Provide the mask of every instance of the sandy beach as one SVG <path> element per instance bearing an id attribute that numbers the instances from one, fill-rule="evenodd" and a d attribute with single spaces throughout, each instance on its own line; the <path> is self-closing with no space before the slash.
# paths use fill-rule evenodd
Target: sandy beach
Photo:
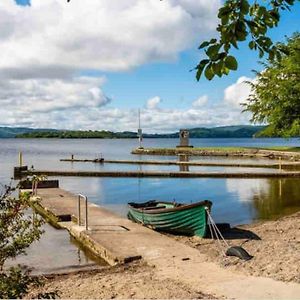
<path id="1" fill-rule="evenodd" d="M 249 225 L 238 226 L 224 233 L 224 237 L 230 246 L 241 246 L 250 253 L 254 257 L 249 261 L 244 261 L 234 257 L 225 257 L 220 255 L 220 251 L 217 242 L 210 239 L 201 239 L 197 237 L 174 237 L 175 239 L 198 249 L 202 253 L 206 254 L 208 261 L 212 261 L 235 272 L 239 272 L 248 275 L 268 277 L 278 280 L 288 282 L 293 282 L 300 283 L 300 212 L 284 217 L 274 221 L 269 221 L 257 223 Z"/>
<path id="2" fill-rule="evenodd" d="M 195 237 L 172 236 L 175 239 L 197 249 L 207 257 L 207 261 L 213 262 L 233 272 L 256 276 L 269 277 L 280 281 L 300 283 L 300 212 L 274 221 L 267 221 L 254 224 L 235 227 L 225 234 L 225 238 L 230 245 L 241 245 L 254 257 L 249 261 L 243 261 L 235 257 L 222 257 L 214 240 Z M 43 292 L 57 290 L 60 298 L 79 299 L 94 298 L 149 299 L 170 298 L 183 299 L 205 299 L 216 298 L 212 295 L 204 294 L 201 290 L 201 286 L 197 286 L 193 283 L 189 284 L 180 280 L 160 279 L 155 269 L 142 261 L 122 266 L 106 268 L 99 270 L 51 276 L 47 278 L 45 287 L 41 290 L 33 290 L 30 297 L 34 297 L 37 292 Z"/>
<path id="3" fill-rule="evenodd" d="M 116 298 L 121 299 L 215 299 L 215 297 L 201 292 L 201 287 L 197 288 L 193 288 L 179 281 L 169 280 L 159 278 L 155 273 L 154 269 L 142 262 L 137 262 L 117 267 L 113 267 L 92 271 L 61 275 L 56 275 L 47 277 L 45 286 L 41 289 L 34 289 L 28 296 L 28 298 L 36 298 L 37 293 L 42 293 L 54 291 L 58 291 L 59 298 L 66 299 L 112 299 Z"/>

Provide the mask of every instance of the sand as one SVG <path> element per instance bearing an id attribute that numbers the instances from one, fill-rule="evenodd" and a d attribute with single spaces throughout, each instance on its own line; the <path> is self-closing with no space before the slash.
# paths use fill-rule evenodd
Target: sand
<path id="1" fill-rule="evenodd" d="M 202 253 L 206 253 L 208 261 L 213 261 L 228 269 L 248 275 L 268 277 L 278 280 L 288 282 L 293 282 L 300 283 L 300 211 L 298 213 L 273 221 L 262 222 L 255 224 L 240 226 L 236 227 L 224 234 L 225 239 L 231 247 L 235 245 L 242 246 L 250 254 L 254 256 L 250 261 L 244 261 L 234 257 L 225 257 L 220 254 L 217 242 L 210 239 L 203 239 L 196 237 L 174 237 L 175 239 L 198 249 Z"/>
<path id="2" fill-rule="evenodd" d="M 28 298 L 36 298 L 37 293 L 43 293 L 57 290 L 59 298 L 68 299 L 111 299 L 115 298 L 122 299 L 196 299 L 211 299 L 214 297 L 201 293 L 201 288 L 193 290 L 184 284 L 173 280 L 162 280 L 156 276 L 153 268 L 142 262 L 137 262 L 117 267 L 105 268 L 101 270 L 78 273 L 74 274 L 58 275 L 46 278 L 46 284 L 42 289 L 34 290 L 28 295 Z"/>
<path id="3" fill-rule="evenodd" d="M 231 271 L 248 275 L 267 277 L 282 281 L 300 283 L 300 212 L 274 221 L 270 221 L 236 227 L 224 234 L 227 242 L 231 245 L 241 245 L 254 257 L 249 261 L 244 261 L 234 257 L 223 257 L 218 250 L 216 242 L 208 238 L 204 239 L 197 237 L 171 236 L 176 240 L 197 249 L 206 256 L 207 261 L 212 261 Z M 41 290 L 32 291 L 29 297 L 33 297 L 39 292 L 58 290 L 60 298 L 83 299 L 91 298 L 148 299 L 174 298 L 181 299 L 212 299 L 212 296 L 202 293 L 201 287 L 185 282 L 159 278 L 155 269 L 140 261 L 126 265 L 98 270 L 65 275 L 56 275 L 47 279 L 45 287 Z"/>

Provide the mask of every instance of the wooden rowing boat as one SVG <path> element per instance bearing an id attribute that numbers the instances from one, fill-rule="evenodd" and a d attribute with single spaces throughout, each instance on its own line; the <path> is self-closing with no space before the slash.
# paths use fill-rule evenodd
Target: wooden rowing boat
<path id="1" fill-rule="evenodd" d="M 155 230 L 184 235 L 196 235 L 202 237 L 206 236 L 207 224 L 207 214 L 206 209 L 211 210 L 212 202 L 207 200 L 189 204 L 180 204 L 178 203 L 152 200 L 144 203 L 128 203 L 129 209 L 128 214 L 128 218 L 133 221 L 149 227 Z"/>

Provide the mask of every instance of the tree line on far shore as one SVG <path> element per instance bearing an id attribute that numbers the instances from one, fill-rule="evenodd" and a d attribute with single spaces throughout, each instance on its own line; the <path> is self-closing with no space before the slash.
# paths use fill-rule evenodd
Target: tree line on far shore
<path id="1" fill-rule="evenodd" d="M 75 130 L 71 131 L 67 130 L 52 130 L 44 131 L 35 130 L 25 133 L 18 134 L 14 137 L 19 138 L 63 138 L 67 139 L 70 138 L 93 138 L 112 139 L 133 138 L 137 138 L 138 136 L 136 132 L 125 131 L 123 132 L 115 132 L 102 130 L 100 131 L 91 131 L 93 130 L 85 131 Z M 249 138 L 259 136 L 260 132 L 265 129 L 265 126 L 256 126 L 243 125 L 239 126 L 229 126 L 209 128 L 195 128 L 189 129 L 190 138 Z M 146 133 L 142 136 L 145 138 L 179 138 L 179 131 L 174 133 L 164 134 L 148 134 Z"/>

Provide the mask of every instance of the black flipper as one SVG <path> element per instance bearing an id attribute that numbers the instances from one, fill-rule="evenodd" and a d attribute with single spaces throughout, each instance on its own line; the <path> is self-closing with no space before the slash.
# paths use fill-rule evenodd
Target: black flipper
<path id="1" fill-rule="evenodd" d="M 235 256 L 246 261 L 247 261 L 253 258 L 245 249 L 239 246 L 234 246 L 227 249 L 226 254 L 228 256 Z"/>

